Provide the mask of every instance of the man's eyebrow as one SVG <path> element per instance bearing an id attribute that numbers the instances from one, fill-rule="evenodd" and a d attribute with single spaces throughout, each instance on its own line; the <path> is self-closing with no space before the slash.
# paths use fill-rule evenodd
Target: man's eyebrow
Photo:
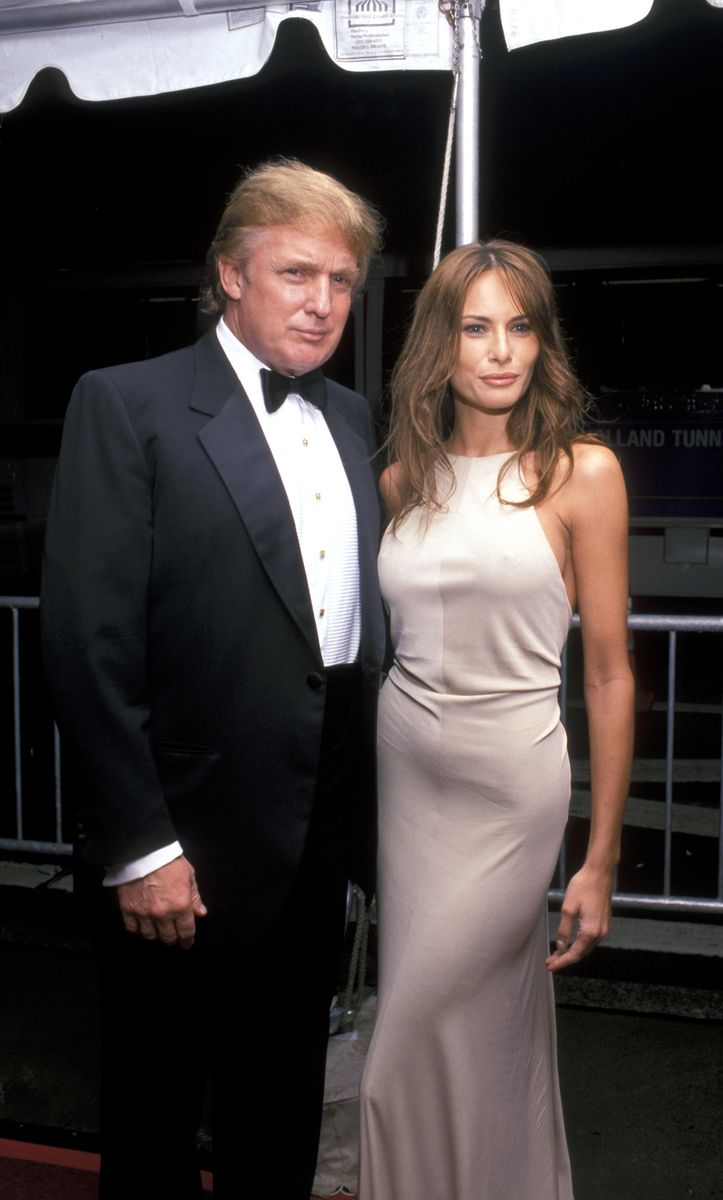
<path id="1" fill-rule="evenodd" d="M 315 267 L 316 265 L 313 259 L 294 254 L 277 258 L 270 258 L 271 264 L 274 269 L 284 269 L 290 267 Z"/>
<path id="2" fill-rule="evenodd" d="M 322 269 L 315 259 L 299 255 L 290 256 L 277 259 L 271 259 L 271 265 L 274 270 L 282 270 L 290 268 L 288 267 L 307 269 L 318 271 Z M 359 275 L 359 269 L 358 263 L 354 262 L 334 268 L 329 271 L 329 275 Z"/>

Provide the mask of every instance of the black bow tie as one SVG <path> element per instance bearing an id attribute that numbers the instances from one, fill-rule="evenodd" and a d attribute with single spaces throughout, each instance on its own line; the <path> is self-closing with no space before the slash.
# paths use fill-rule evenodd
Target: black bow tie
<path id="1" fill-rule="evenodd" d="M 290 393 L 297 394 L 310 403 L 322 410 L 326 407 L 327 400 L 326 391 L 326 381 L 322 371 L 318 368 L 300 376 L 294 377 L 285 376 L 271 369 L 263 368 L 259 371 L 266 409 L 270 414 L 277 411 Z"/>

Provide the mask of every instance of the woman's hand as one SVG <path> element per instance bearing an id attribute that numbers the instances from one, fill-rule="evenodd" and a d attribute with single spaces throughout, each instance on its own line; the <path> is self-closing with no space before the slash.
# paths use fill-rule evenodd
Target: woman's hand
<path id="1" fill-rule="evenodd" d="M 545 960 L 549 971 L 557 971 L 578 962 L 606 937 L 609 931 L 613 874 L 611 870 L 585 865 L 571 878 L 565 893 L 556 940 L 556 950 Z"/>

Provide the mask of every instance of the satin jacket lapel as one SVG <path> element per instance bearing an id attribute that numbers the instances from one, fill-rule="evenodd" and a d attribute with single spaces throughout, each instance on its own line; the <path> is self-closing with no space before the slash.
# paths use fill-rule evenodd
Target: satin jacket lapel
<path id="1" fill-rule="evenodd" d="M 365 441 L 351 428 L 331 401 L 325 411 L 326 420 L 338 450 L 348 478 L 356 509 L 360 572 L 360 588 L 362 603 L 362 646 L 364 659 L 377 664 L 383 655 L 383 624 L 377 578 L 377 557 L 380 534 L 380 510 L 373 473 L 370 464 L 370 453 Z"/>
<path id="2" fill-rule="evenodd" d="M 318 651 L 318 639 L 294 522 L 277 468 L 249 401 L 212 333 L 215 345 L 205 338 L 197 345 L 198 371 L 190 402 L 192 407 L 213 417 L 199 432 L 199 439 L 230 494 L 271 582 L 307 641 Z"/>

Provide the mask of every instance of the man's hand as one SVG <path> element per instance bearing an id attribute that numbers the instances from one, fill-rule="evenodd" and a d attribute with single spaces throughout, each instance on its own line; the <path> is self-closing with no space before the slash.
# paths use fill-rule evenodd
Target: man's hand
<path id="1" fill-rule="evenodd" d="M 116 889 L 124 926 L 129 933 L 138 933 L 147 940 L 160 940 L 166 945 L 178 944 L 183 949 L 190 949 L 194 942 L 196 917 L 205 916 L 207 911 L 200 897 L 193 867 L 183 855 L 140 879 L 118 885 Z"/>

